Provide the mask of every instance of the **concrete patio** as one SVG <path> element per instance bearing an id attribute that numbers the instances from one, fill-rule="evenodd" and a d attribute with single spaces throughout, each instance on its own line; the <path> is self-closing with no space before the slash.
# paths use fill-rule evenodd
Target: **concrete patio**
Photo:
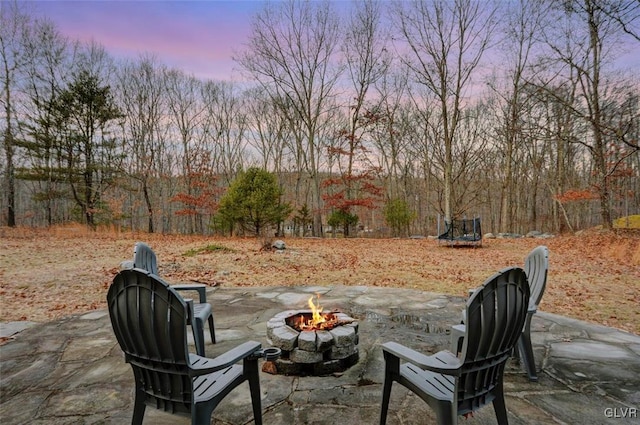
<path id="1" fill-rule="evenodd" d="M 267 347 L 266 322 L 279 312 L 290 309 L 304 309 L 308 298 L 317 292 L 322 294 L 320 300 L 325 310 L 339 309 L 359 321 L 359 362 L 344 373 L 321 377 L 304 377 L 261 374 L 263 418 L 265 424 L 377 424 L 384 368 L 380 343 L 393 340 L 426 353 L 432 353 L 449 347 L 448 326 L 459 322 L 464 299 L 406 289 L 334 286 L 328 287 L 210 288 L 207 299 L 213 304 L 218 343 L 214 345 L 207 339 L 206 355 L 213 357 L 246 340 L 257 340 Z M 5 424 L 130 424 L 133 407 L 133 375 L 114 338 L 106 309 L 52 322 L 29 325 L 22 322 L 6 323 L 0 327 L 0 334 L 12 339 L 0 347 L 0 423 Z M 540 382 L 530 382 L 515 360 L 509 362 L 505 379 L 510 424 L 640 424 L 640 336 L 551 314 L 540 312 L 533 319 L 532 334 Z M 423 401 L 400 386 L 394 384 L 388 424 L 435 424 L 435 415 Z M 247 384 L 243 384 L 229 395 L 214 413 L 212 424 L 244 424 L 253 422 Z M 187 424 L 190 420 L 147 409 L 145 424 Z M 496 424 L 493 409 L 489 405 L 462 424 Z"/>

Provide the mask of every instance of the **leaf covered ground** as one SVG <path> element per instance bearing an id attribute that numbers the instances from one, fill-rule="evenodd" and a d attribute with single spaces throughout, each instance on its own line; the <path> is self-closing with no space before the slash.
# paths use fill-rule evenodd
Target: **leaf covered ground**
<path id="1" fill-rule="evenodd" d="M 0 322 L 24 320 L 41 322 L 104 307 L 107 289 L 121 262 L 131 258 L 134 243 L 139 240 L 149 243 L 159 256 L 160 274 L 170 282 L 198 281 L 214 286 L 357 285 L 403 287 L 463 296 L 497 270 L 510 265 L 522 265 L 526 254 L 537 245 L 544 244 L 550 248 L 550 266 L 547 288 L 539 309 L 606 325 L 640 334 L 640 234 L 591 231 L 577 236 L 561 236 L 549 239 L 486 239 L 481 248 L 447 248 L 430 239 L 319 239 L 285 238 L 285 251 L 262 251 L 262 241 L 252 238 L 217 238 L 192 236 L 134 234 L 109 231 L 90 232 L 82 227 L 71 226 L 45 230 L 0 228 Z"/>

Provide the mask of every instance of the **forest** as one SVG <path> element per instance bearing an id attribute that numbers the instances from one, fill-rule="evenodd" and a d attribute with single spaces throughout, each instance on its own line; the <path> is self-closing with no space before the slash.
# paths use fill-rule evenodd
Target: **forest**
<path id="1" fill-rule="evenodd" d="M 321 237 L 341 232 L 346 236 L 386 236 L 433 235 L 444 220 L 481 217 L 484 232 L 524 233 L 534 230 L 561 234 L 600 225 L 609 230 L 616 219 L 640 212 L 640 70 L 620 59 L 640 50 L 640 3 L 631 0 L 405 1 L 359 1 L 342 4 L 338 14 L 336 1 L 287 1 L 268 3 L 251 18 L 251 33 L 242 50 L 233 58 L 244 77 L 238 81 L 203 80 L 165 64 L 155 52 L 141 52 L 137 58 L 116 58 L 96 41 L 85 43 L 65 37 L 51 21 L 35 17 L 22 2 L 0 2 L 0 120 L 1 225 L 43 227 L 73 222 L 155 233 L 212 234 L 221 230 L 215 225 L 221 200 L 236 178 L 248 169 L 267 170 L 279 187 L 274 203 L 288 206 L 288 214 L 278 226 L 286 234 Z"/>

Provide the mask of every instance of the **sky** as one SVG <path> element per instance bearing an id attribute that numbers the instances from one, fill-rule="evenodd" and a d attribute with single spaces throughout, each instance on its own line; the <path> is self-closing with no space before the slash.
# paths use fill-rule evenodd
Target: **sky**
<path id="1" fill-rule="evenodd" d="M 52 20 L 60 31 L 71 40 L 89 41 L 94 40 L 105 47 L 114 58 L 138 58 L 141 53 L 156 53 L 160 62 L 182 70 L 199 78 L 230 81 L 241 81 L 239 66 L 233 60 L 234 53 L 242 51 L 249 36 L 252 17 L 264 7 L 264 1 L 260 0 L 110 0 L 29 0 L 37 16 L 45 16 Z M 618 61 L 618 66 L 635 73 L 640 67 L 640 54 L 632 50 L 628 50 Z"/>
<path id="2" fill-rule="evenodd" d="M 71 40 L 89 41 L 94 40 L 103 46 L 115 58 L 136 58 L 143 53 L 156 53 L 160 62 L 180 69 L 199 78 L 231 81 L 238 80 L 238 66 L 233 60 L 234 52 L 240 52 L 249 37 L 251 17 L 265 5 L 262 1 L 248 0 L 224 1 L 220 0 L 192 1 L 96 1 L 92 0 L 76 1 L 30 1 L 36 15 L 48 17 L 63 34 Z"/>

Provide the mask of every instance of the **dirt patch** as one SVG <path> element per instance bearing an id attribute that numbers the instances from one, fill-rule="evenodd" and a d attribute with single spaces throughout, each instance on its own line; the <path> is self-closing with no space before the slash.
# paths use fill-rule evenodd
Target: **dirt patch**
<path id="1" fill-rule="evenodd" d="M 640 235 L 593 232 L 547 239 L 486 239 L 482 248 L 447 248 L 430 239 L 285 239 L 287 248 L 282 251 L 263 251 L 260 239 L 214 238 L 121 233 L 111 231 L 91 232 L 81 227 L 46 230 L 0 228 L 0 321 L 46 321 L 90 310 L 105 308 L 106 291 L 121 262 L 131 258 L 134 243 L 139 240 L 149 243 L 158 255 L 160 274 L 170 282 L 198 281 L 213 286 L 277 286 L 354 285 L 404 287 L 463 296 L 497 270 L 510 265 L 522 265 L 526 254 L 537 245 L 544 244 L 550 248 L 550 266 L 547 289 L 541 304 L 541 310 L 615 327 L 640 334 Z"/>

